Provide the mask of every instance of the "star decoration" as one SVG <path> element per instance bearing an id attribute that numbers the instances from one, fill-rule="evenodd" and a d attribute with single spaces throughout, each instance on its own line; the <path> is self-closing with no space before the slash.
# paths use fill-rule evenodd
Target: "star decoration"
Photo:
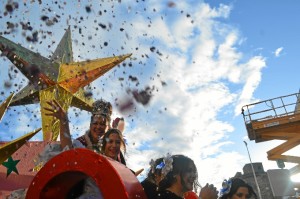
<path id="1" fill-rule="evenodd" d="M 50 59 L 49 59 L 31 51 L 5 38 L 0 36 L 0 49 L 3 55 L 7 57 L 28 79 L 30 83 L 19 92 L 16 94 L 11 103 L 12 106 L 30 104 L 40 102 L 42 122 L 43 136 L 43 141 L 55 141 L 59 134 L 59 121 L 51 116 L 46 116 L 43 108 L 48 106 L 46 102 L 54 99 L 58 101 L 66 111 L 71 106 L 73 106 L 84 110 L 91 111 L 92 100 L 86 97 L 85 98 L 83 87 L 89 84 L 126 59 L 132 54 L 79 62 L 73 62 L 72 51 L 71 32 L 69 27 L 64 35 L 57 48 Z"/>
<path id="2" fill-rule="evenodd" d="M 42 129 L 40 128 L 36 130 L 21 137 L 13 141 L 7 143 L 1 146 L 0 147 L 0 164 L 1 164 L 9 157 L 15 152 L 24 144 L 30 139 L 38 132 Z M 1 119 L 8 107 L 14 94 L 13 92 L 0 106 L 0 121 Z"/>
<path id="3" fill-rule="evenodd" d="M 42 129 L 40 128 L 32 132 L 28 133 L 21 137 L 17 139 L 10 142 L 8 142 L 2 146 L 0 146 L 0 165 L 4 161 L 15 152 L 22 146 L 38 132 Z"/>
<path id="4" fill-rule="evenodd" d="M 9 105 L 14 95 L 14 93 L 12 93 L 0 106 L 0 121 L 1 121 L 4 114 L 7 109 L 7 108 Z"/>
<path id="5" fill-rule="evenodd" d="M 1 164 L 7 168 L 7 176 L 5 177 L 7 177 L 12 173 L 10 172 L 14 172 L 18 174 L 19 174 L 17 169 L 16 166 L 20 160 L 13 160 L 11 156 L 10 156 L 7 161 L 8 162 L 4 162 Z"/>

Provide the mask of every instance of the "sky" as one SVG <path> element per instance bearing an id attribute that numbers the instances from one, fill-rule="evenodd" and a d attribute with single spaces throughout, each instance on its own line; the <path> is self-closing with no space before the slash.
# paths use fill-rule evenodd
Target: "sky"
<path id="1" fill-rule="evenodd" d="M 21 1 L 23 2 L 0 0 L 0 34 L 5 37 L 46 57 L 51 56 L 68 26 L 71 26 L 74 62 L 131 53 L 131 58 L 94 81 L 89 88 L 94 99 L 102 98 L 113 103 L 113 117 L 124 117 L 126 124 L 124 133 L 127 143 L 126 159 L 129 167 L 135 170 L 146 168 L 140 177 L 141 180 L 146 174 L 150 160 L 169 154 L 185 154 L 194 160 L 198 169 L 199 181 L 203 186 L 207 181 L 220 187 L 222 180 L 233 176 L 249 162 L 247 151 L 243 141 L 247 141 L 252 162 L 262 162 L 265 170 L 278 168 L 276 162 L 267 160 L 267 151 L 277 146 L 282 141 L 273 141 L 258 143 L 249 140 L 241 113 L 242 105 L 299 92 L 299 70 L 297 66 L 300 50 L 300 31 L 299 16 L 300 2 L 288 0 L 264 1 L 215 0 L 207 1 L 192 0 L 186 1 L 132 0 L 74 1 Z M 9 108 L 0 124 L 0 141 L 13 140 L 41 126 L 39 104 Z M 26 78 L 5 58 L 1 56 L 0 63 L 1 69 L 0 98 L 2 102 L 10 93 L 19 91 L 27 82 Z M 90 113 L 73 108 L 68 111 L 73 139 L 82 134 L 89 128 Z M 134 100 L 132 90 L 151 91 L 150 101 L 145 105 Z M 134 106 L 125 110 L 120 109 L 120 104 L 132 101 Z M 42 140 L 42 133 L 39 133 L 31 140 Z M 286 168 L 291 168 L 293 164 L 286 164 Z"/>

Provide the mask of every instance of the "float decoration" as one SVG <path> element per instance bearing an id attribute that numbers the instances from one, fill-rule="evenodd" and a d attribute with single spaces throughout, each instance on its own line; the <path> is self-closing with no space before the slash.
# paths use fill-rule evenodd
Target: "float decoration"
<path id="1" fill-rule="evenodd" d="M 1 121 L 3 116 L 9 105 L 14 95 L 14 93 L 10 94 L 10 95 L 0 106 L 0 121 Z"/>
<path id="2" fill-rule="evenodd" d="M 7 161 L 8 162 L 4 162 L 1 164 L 7 168 L 7 173 L 6 177 L 7 177 L 13 172 L 17 173 L 18 174 L 19 174 L 17 169 L 16 166 L 19 162 L 21 160 L 13 160 L 12 156 L 11 158 L 10 156 Z"/>
<path id="3" fill-rule="evenodd" d="M 95 184 L 98 188 L 103 198 L 108 199 L 147 199 L 143 188 L 133 173 L 124 165 L 105 156 L 96 153 L 88 149 L 82 148 L 78 148 L 76 149 L 68 150 L 63 152 L 49 160 L 40 171 L 36 174 L 27 190 L 26 199 L 37 198 L 51 199 L 54 198 L 68 198 L 68 196 L 72 198 L 78 198 L 71 192 L 76 192 L 80 187 L 80 182 L 89 179 L 93 180 Z"/>
<path id="4" fill-rule="evenodd" d="M 84 96 L 83 87 L 87 85 L 132 55 L 130 54 L 93 60 L 78 62 L 73 62 L 72 49 L 71 32 L 69 27 L 65 33 L 57 48 L 50 59 L 46 58 L 23 47 L 5 38 L 0 36 L 0 50 L 2 51 L 2 55 L 6 56 L 29 80 L 29 84 L 13 97 L 11 104 L 11 106 L 24 105 L 40 102 L 41 110 L 43 137 L 43 141 L 55 141 L 59 134 L 59 121 L 53 117 L 45 115 L 43 108 L 48 100 L 55 99 L 62 105 L 65 110 L 72 106 L 85 110 L 91 111 L 91 106 L 92 100 Z"/>
<path id="5" fill-rule="evenodd" d="M 0 146 L 0 155 L 1 153 L 0 160 L 0 164 L 1 164 L 7 159 L 14 153 L 30 139 L 38 132 L 42 129 L 40 128 L 34 131 L 27 134 L 17 139 L 7 143 L 2 146 Z"/>
<path id="6" fill-rule="evenodd" d="M 38 132 L 42 129 L 40 128 L 17 139 L 13 141 L 7 143 L 1 146 L 0 147 L 0 164 L 7 168 L 6 177 L 7 178 L 11 173 L 12 172 L 19 174 L 17 169 L 16 166 L 16 164 L 21 160 L 12 160 L 14 159 L 10 156 L 13 154 L 23 145 L 30 139 Z M 0 122 L 2 118 L 14 95 L 14 93 L 12 93 L 0 106 Z M 5 162 L 3 161 L 7 160 L 7 162 Z"/>

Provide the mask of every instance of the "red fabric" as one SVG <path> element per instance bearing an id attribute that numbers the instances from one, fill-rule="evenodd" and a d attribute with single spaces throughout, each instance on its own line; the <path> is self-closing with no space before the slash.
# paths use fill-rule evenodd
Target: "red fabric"
<path id="1" fill-rule="evenodd" d="M 188 191 L 190 192 L 186 192 L 184 195 L 184 199 L 198 199 L 198 197 L 196 193 L 192 191 Z"/>

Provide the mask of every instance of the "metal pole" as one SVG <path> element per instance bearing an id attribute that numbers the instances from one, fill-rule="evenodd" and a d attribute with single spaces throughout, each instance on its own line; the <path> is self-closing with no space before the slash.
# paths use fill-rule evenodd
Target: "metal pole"
<path id="1" fill-rule="evenodd" d="M 261 193 L 257 180 L 256 176 L 252 162 L 248 148 L 247 143 L 246 141 L 243 141 L 246 147 L 248 154 L 250 162 L 252 169 L 252 170 L 254 177 L 255 182 L 257 187 L 259 198 L 262 199 Z"/>

